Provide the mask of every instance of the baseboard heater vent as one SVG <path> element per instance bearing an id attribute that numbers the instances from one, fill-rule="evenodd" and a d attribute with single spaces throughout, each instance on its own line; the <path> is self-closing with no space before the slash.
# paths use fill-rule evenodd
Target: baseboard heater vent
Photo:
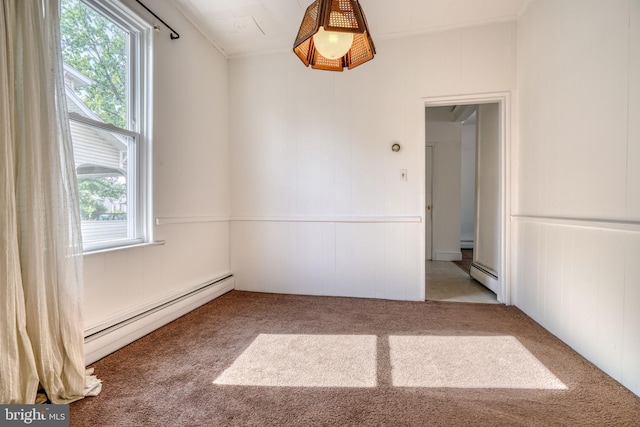
<path id="1" fill-rule="evenodd" d="M 97 331 L 91 333 L 85 337 L 85 364 L 90 364 L 161 327 L 202 305 L 234 289 L 234 280 L 232 274 L 213 281 L 177 297 Z"/>
<path id="2" fill-rule="evenodd" d="M 493 292 L 497 294 L 498 293 L 499 283 L 497 274 L 489 269 L 475 262 L 471 264 L 469 272 L 470 276 L 482 284 Z"/>

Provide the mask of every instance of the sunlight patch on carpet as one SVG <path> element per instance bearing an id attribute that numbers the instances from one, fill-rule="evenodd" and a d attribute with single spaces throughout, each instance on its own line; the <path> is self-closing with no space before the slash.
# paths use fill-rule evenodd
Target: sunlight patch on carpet
<path id="1" fill-rule="evenodd" d="M 244 352 L 213 383 L 220 385 L 265 386 L 282 387 L 375 387 L 377 383 L 376 367 L 376 335 L 290 335 L 260 334 Z"/>
<path id="2" fill-rule="evenodd" d="M 403 387 L 481 388 L 540 389 L 564 390 L 568 388 L 513 336 L 390 336 L 389 340 L 392 371 L 392 382 L 394 386 Z"/>

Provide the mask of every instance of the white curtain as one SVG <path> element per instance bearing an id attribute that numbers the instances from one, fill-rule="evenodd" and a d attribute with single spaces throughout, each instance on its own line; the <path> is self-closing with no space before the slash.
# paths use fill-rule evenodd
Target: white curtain
<path id="1" fill-rule="evenodd" d="M 35 403 L 39 387 L 43 389 L 52 403 L 67 403 L 99 392 L 102 384 L 84 367 L 83 326 L 81 311 L 82 267 L 82 251 L 77 193 L 72 148 L 65 105 L 59 30 L 59 0 L 0 0 L 0 279 L 0 403 Z"/>

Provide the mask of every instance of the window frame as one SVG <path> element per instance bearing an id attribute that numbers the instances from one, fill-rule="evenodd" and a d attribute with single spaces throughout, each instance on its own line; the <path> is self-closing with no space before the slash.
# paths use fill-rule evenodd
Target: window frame
<path id="1" fill-rule="evenodd" d="M 151 109 L 153 26 L 136 13 L 121 3 L 113 0 L 79 0 L 86 5 L 94 9 L 128 33 L 127 44 L 129 59 L 127 63 L 127 129 L 121 128 L 110 123 L 101 122 L 72 112 L 68 114 L 69 120 L 77 123 L 81 126 L 91 126 L 104 131 L 117 133 L 131 138 L 133 147 L 129 147 L 128 153 L 127 190 L 127 217 L 128 235 L 134 236 L 124 239 L 96 241 L 88 243 L 83 242 L 84 254 L 100 251 L 131 247 L 153 242 L 152 209 L 152 182 L 151 175 L 152 149 L 151 144 L 152 114 Z M 130 218 L 129 209 L 133 211 L 134 218 Z"/>

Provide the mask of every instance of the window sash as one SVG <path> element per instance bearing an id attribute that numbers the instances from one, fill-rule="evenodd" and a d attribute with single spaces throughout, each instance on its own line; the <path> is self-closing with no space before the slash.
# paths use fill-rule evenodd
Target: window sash
<path id="1" fill-rule="evenodd" d="M 73 121 L 98 128 L 104 130 L 108 132 L 113 132 L 118 133 L 138 139 L 140 138 L 140 134 L 136 132 L 122 128 L 121 128 L 110 123 L 107 123 L 94 120 L 73 112 L 69 112 L 69 119 Z"/>
<path id="2" fill-rule="evenodd" d="M 85 126 L 93 127 L 99 130 L 110 133 L 119 134 L 130 138 L 131 143 L 127 150 L 128 157 L 127 178 L 127 237 L 90 241 L 83 241 L 84 252 L 88 252 L 105 249 L 134 245 L 146 242 L 147 238 L 145 218 L 141 213 L 144 208 L 142 203 L 144 199 L 140 196 L 146 194 L 139 178 L 140 172 L 140 136 L 138 133 L 119 128 L 111 124 L 96 121 L 74 113 L 70 113 L 69 116 L 70 121 Z"/>

